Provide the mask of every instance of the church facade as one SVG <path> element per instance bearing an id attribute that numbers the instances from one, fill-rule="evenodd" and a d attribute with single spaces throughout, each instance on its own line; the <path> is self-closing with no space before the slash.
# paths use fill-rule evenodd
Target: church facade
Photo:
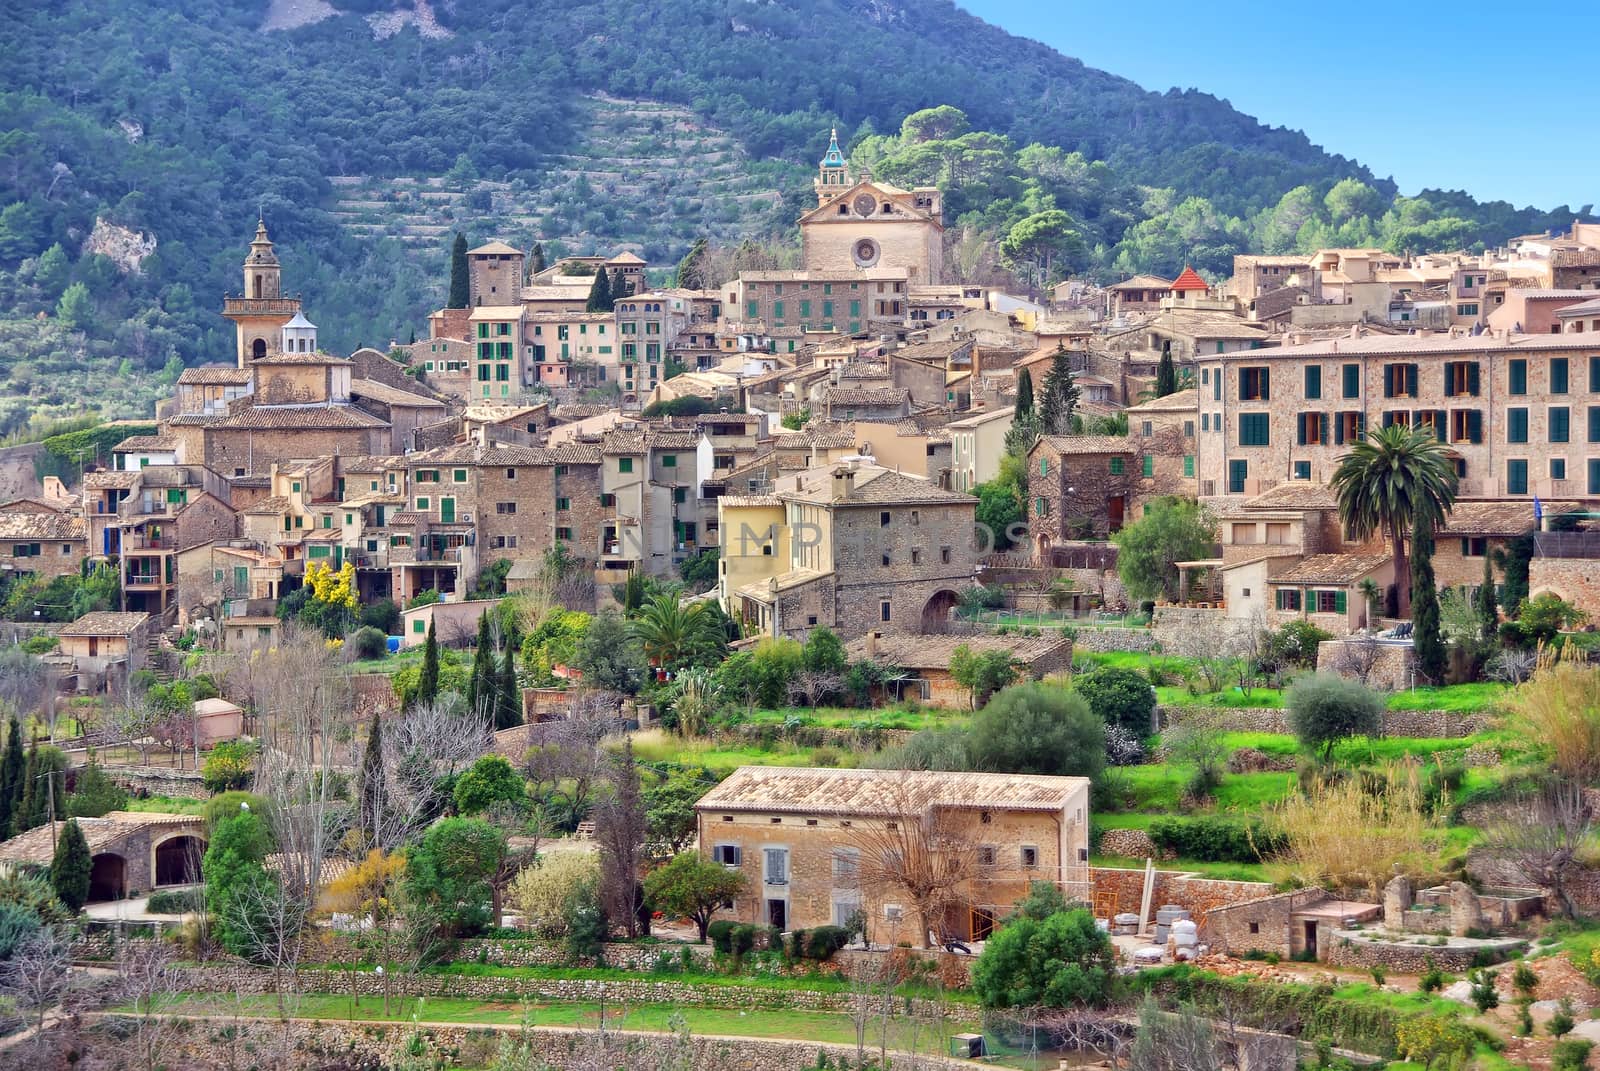
<path id="1" fill-rule="evenodd" d="M 907 191 L 866 177 L 852 179 L 834 132 L 814 183 L 819 205 L 800 218 L 804 264 L 807 272 L 883 271 L 904 274 L 911 286 L 933 285 L 942 282 L 943 226 L 941 191 L 935 187 L 920 187 Z"/>

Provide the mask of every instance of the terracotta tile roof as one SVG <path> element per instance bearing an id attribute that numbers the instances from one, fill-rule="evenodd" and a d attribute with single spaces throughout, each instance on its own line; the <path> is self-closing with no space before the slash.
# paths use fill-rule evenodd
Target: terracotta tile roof
<path id="1" fill-rule="evenodd" d="M 886 379 L 890 377 L 890 368 L 887 363 L 860 361 L 853 361 L 845 364 L 837 369 L 838 376 L 841 381 L 846 380 Z"/>
<path id="2" fill-rule="evenodd" d="M 1190 266 L 1186 265 L 1182 272 L 1172 283 L 1168 289 L 1175 291 L 1198 291 L 1203 292 L 1209 290 L 1209 284 Z"/>
<path id="3" fill-rule="evenodd" d="M 279 514 L 289 509 L 291 503 L 289 497 L 280 495 L 266 498 L 254 504 L 243 511 L 246 515 L 262 515 Z"/>
<path id="4" fill-rule="evenodd" d="M 1457 501 L 1439 534 L 1446 536 L 1505 536 L 1520 535 L 1537 527 L 1531 501 L 1479 501 L 1465 502 Z M 1553 516 L 1575 508 L 1575 503 L 1547 503 L 1542 504 L 1547 515 Z"/>
<path id="5" fill-rule="evenodd" d="M 1118 283 L 1112 285 L 1107 289 L 1114 290 L 1168 290 L 1172 288 L 1174 281 L 1151 275 L 1137 275 Z"/>
<path id="6" fill-rule="evenodd" d="M 85 489 L 130 488 L 140 482 L 140 473 L 136 471 L 109 470 L 87 473 L 84 478 Z"/>
<path id="7" fill-rule="evenodd" d="M 963 493 L 944 489 L 926 480 L 874 466 L 857 469 L 852 487 L 841 503 L 848 505 L 865 505 L 976 504 L 977 498 Z M 796 489 L 776 488 L 773 493 L 782 499 L 822 503 L 833 502 L 833 474 L 839 466 L 824 466 L 810 469 L 799 477 L 800 487 Z"/>
<path id="8" fill-rule="evenodd" d="M 975 636 L 890 634 L 875 639 L 873 660 L 881 664 L 908 669 L 947 669 L 955 649 L 965 646 L 977 654 L 1003 650 L 1015 661 L 1027 665 L 1053 654 L 1071 652 L 1071 641 L 1061 636 L 1024 637 L 1020 636 Z M 867 637 L 861 637 L 847 644 L 846 649 L 851 661 L 867 657 Z"/>
<path id="9" fill-rule="evenodd" d="M 1127 438 L 1119 436 L 1100 436 L 1083 435 L 1079 436 L 1043 436 L 1039 444 L 1046 447 L 1061 455 L 1132 454 L 1136 452 Z"/>
<path id="10" fill-rule="evenodd" d="M 1319 583 L 1352 584 L 1366 577 L 1390 561 L 1389 554 L 1361 554 L 1348 553 L 1314 555 L 1306 558 L 1283 573 L 1268 579 L 1268 584 L 1296 584 Z"/>
<path id="11" fill-rule="evenodd" d="M 252 374 L 248 368 L 239 368 L 232 366 L 204 366 L 196 368 L 187 368 L 182 371 L 177 381 L 178 385 L 220 385 L 239 386 L 250 385 Z"/>
<path id="12" fill-rule="evenodd" d="M 1289 481 L 1278 485 L 1244 502 L 1245 507 L 1251 509 L 1327 510 L 1337 509 L 1337 496 L 1331 487 L 1306 481 Z"/>
<path id="13" fill-rule="evenodd" d="M 697 447 L 701 437 L 700 431 L 684 431 L 668 429 L 652 429 L 649 436 L 649 443 L 652 448 L 675 450 L 693 449 Z"/>
<path id="14" fill-rule="evenodd" d="M 380 473 L 392 468 L 404 468 L 406 459 L 401 456 L 365 455 L 341 456 L 336 459 L 339 470 L 343 473 Z"/>
<path id="15" fill-rule="evenodd" d="M 111 448 L 113 452 L 156 451 L 165 451 L 174 449 L 177 444 L 175 438 L 163 434 L 149 435 L 129 436 Z"/>
<path id="16" fill-rule="evenodd" d="M 781 507 L 783 503 L 781 498 L 775 495 L 724 495 L 719 497 L 717 501 L 721 504 L 731 508 Z"/>
<path id="17" fill-rule="evenodd" d="M 496 239 L 474 248 L 467 250 L 467 255 L 486 254 L 507 254 L 520 255 L 521 251 L 503 241 Z"/>
<path id="18" fill-rule="evenodd" d="M 223 415 L 203 413 L 179 413 L 168 418 L 163 422 L 170 427 L 205 427 L 214 425 L 227 418 Z"/>
<path id="19" fill-rule="evenodd" d="M 852 432 L 836 430 L 817 430 L 807 433 L 807 440 L 814 448 L 831 449 L 842 449 L 853 448 L 856 444 L 856 437 Z"/>
<path id="20" fill-rule="evenodd" d="M 350 406 L 328 405 L 294 406 L 270 406 L 250 405 L 216 422 L 213 426 L 225 429 L 274 430 L 356 430 L 389 427 L 388 422 Z"/>
<path id="21" fill-rule="evenodd" d="M 50 511 L 33 512 L 0 512 L 0 540 L 31 539 L 46 541 L 62 541 L 81 540 L 86 538 L 86 525 L 83 516 Z"/>
<path id="22" fill-rule="evenodd" d="M 251 366 L 270 365 L 346 365 L 351 364 L 348 359 L 321 352 L 296 352 L 276 354 L 254 360 Z"/>
<path id="23" fill-rule="evenodd" d="M 913 808 L 917 814 L 936 807 L 988 808 L 1002 810 L 1061 811 L 1090 784 L 1086 778 L 1003 774 L 747 766 L 738 769 L 695 804 L 701 812 L 755 811 L 780 813 L 853 815 L 867 817 L 913 817 L 904 813 Z"/>
<path id="24" fill-rule="evenodd" d="M 442 402 L 403 390 L 378 381 L 366 379 L 355 379 L 350 386 L 353 395 L 365 397 L 384 404 L 428 408 L 445 408 Z"/>
<path id="25" fill-rule="evenodd" d="M 831 387 L 824 392 L 824 401 L 830 405 L 879 407 L 896 407 L 908 404 L 910 392 L 904 388 L 857 388 Z"/>
<path id="26" fill-rule="evenodd" d="M 146 613 L 123 613 L 103 611 L 89 613 L 63 627 L 57 635 L 68 637 L 125 636 L 135 632 L 151 616 Z"/>
<path id="27" fill-rule="evenodd" d="M 1127 408 L 1128 413 L 1184 412 L 1195 411 L 1198 407 L 1198 391 L 1194 388 L 1188 388 L 1163 397 L 1154 398 Z"/>

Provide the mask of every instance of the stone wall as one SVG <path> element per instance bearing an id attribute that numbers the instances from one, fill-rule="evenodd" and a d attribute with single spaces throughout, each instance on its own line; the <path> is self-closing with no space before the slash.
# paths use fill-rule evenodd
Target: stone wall
<path id="1" fill-rule="evenodd" d="M 1200 941 L 1211 946 L 1212 951 L 1239 954 L 1255 950 L 1277 954 L 1286 958 L 1303 947 L 1303 940 L 1293 931 L 1293 913 L 1328 897 L 1321 889 L 1304 889 L 1291 892 L 1264 896 L 1214 908 L 1208 913 L 1200 930 Z"/>
<path id="2" fill-rule="evenodd" d="M 1207 915 L 1213 910 L 1270 895 L 1273 891 L 1271 883 L 1210 879 L 1179 871 L 1157 870 L 1151 906 L 1152 912 L 1162 906 L 1175 905 L 1189 910 L 1197 923 L 1204 924 Z M 1139 869 L 1091 867 L 1092 905 L 1095 916 L 1108 918 L 1119 913 L 1138 913 L 1141 909 L 1145 872 Z"/>
<path id="3" fill-rule="evenodd" d="M 855 1047 L 788 1040 L 692 1036 L 685 1040 L 670 1035 L 608 1030 L 603 1041 L 595 1034 L 566 1028 L 538 1027 L 527 1031 L 460 1026 L 423 1027 L 435 1054 L 449 1054 L 450 1066 L 484 1066 L 494 1058 L 502 1036 L 513 1035 L 528 1048 L 533 1066 L 593 1066 L 643 1068 L 684 1065 L 696 1071 L 792 1071 L 818 1066 L 820 1053 L 839 1067 L 855 1060 Z M 380 1061 L 387 1067 L 418 1030 L 412 1023 L 365 1023 L 357 1025 L 325 1021 L 294 1020 L 287 1023 L 248 1021 L 229 1031 L 186 1030 L 170 1032 L 170 1067 L 252 1066 L 259 1054 L 288 1049 L 306 1066 L 321 1066 L 316 1057 L 339 1057 L 342 1066 L 358 1057 Z M 112 1039 L 127 1037 L 133 1028 L 127 1020 L 105 1015 L 95 1020 Z M 937 1071 L 975 1065 L 934 1056 L 918 1055 L 915 1065 Z M 897 1067 L 903 1058 L 895 1052 Z"/>
<path id="4" fill-rule="evenodd" d="M 1489 727 L 1492 716 L 1486 713 L 1465 714 L 1448 711 L 1384 710 L 1382 735 L 1388 737 L 1458 738 L 1475 734 Z M 1179 724 L 1188 716 L 1203 712 L 1220 716 L 1223 725 L 1228 731 L 1290 734 L 1286 711 L 1281 708 L 1241 708 L 1202 706 L 1162 705 L 1157 708 L 1157 718 L 1162 729 Z"/>
<path id="5" fill-rule="evenodd" d="M 1247 635 L 1256 625 L 1252 620 L 1229 618 L 1224 610 L 1182 606 L 1157 606 L 1154 611 L 1151 631 L 1163 647 L 1174 648 L 1184 633 L 1199 628 L 1219 638 Z"/>
<path id="6" fill-rule="evenodd" d="M 1413 684 L 1414 649 L 1411 643 L 1387 643 L 1358 639 L 1338 639 L 1321 642 L 1318 647 L 1317 666 L 1318 672 L 1328 672 L 1354 678 L 1361 676 L 1353 667 L 1360 665 L 1371 665 L 1365 681 L 1374 688 L 1393 691 L 1403 690 Z"/>
<path id="7" fill-rule="evenodd" d="M 103 769 L 110 777 L 133 793 L 143 792 L 150 795 L 181 797 L 197 799 L 208 799 L 212 795 L 204 786 L 201 773 L 191 770 L 180 770 L 162 767 L 127 765 L 104 765 Z"/>
<path id="8" fill-rule="evenodd" d="M 1084 627 L 1076 630 L 1073 640 L 1075 651 L 1113 652 L 1129 652 L 1148 653 L 1157 649 L 1158 642 L 1153 632 L 1147 629 L 1116 627 Z"/>
<path id="9" fill-rule="evenodd" d="M 1377 965 L 1398 973 L 1417 974 L 1433 966 L 1445 971 L 1458 973 L 1470 969 L 1481 954 L 1487 952 L 1502 959 L 1526 946 L 1524 942 L 1483 940 L 1443 945 L 1383 940 L 1366 931 L 1347 931 L 1339 930 L 1324 938 L 1320 959 L 1333 966 L 1367 969 Z"/>
<path id="10" fill-rule="evenodd" d="M 1549 592 L 1554 593 L 1590 615 L 1592 619 L 1600 619 L 1600 572 L 1591 560 L 1534 557 L 1529 564 L 1529 596 Z"/>

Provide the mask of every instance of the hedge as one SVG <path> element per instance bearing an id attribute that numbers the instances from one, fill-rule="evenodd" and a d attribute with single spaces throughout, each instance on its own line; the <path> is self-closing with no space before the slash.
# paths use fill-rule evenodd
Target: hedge
<path id="1" fill-rule="evenodd" d="M 1213 817 L 1165 817 L 1151 823 L 1148 834 L 1157 848 L 1174 854 L 1180 858 L 1202 862 L 1253 863 L 1281 849 L 1284 843 L 1283 835 L 1269 829 L 1261 821 Z"/>

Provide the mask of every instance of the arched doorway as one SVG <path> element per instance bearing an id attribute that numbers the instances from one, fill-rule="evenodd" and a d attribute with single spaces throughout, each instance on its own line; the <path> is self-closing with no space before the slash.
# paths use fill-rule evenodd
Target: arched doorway
<path id="1" fill-rule="evenodd" d="M 257 338 L 252 343 L 251 352 L 253 360 L 259 360 L 263 358 L 267 355 L 267 345 L 265 340 L 261 338 Z"/>
<path id="2" fill-rule="evenodd" d="M 90 879 L 89 902 L 99 902 L 120 899 L 126 894 L 126 861 L 122 856 L 112 853 L 102 853 L 93 856 Z"/>
<path id="3" fill-rule="evenodd" d="M 1047 534 L 1042 534 L 1037 537 L 1037 560 L 1040 565 L 1047 567 L 1051 564 L 1051 537 Z"/>
<path id="4" fill-rule="evenodd" d="M 202 838 L 191 835 L 179 835 L 158 843 L 155 848 L 155 886 L 198 884 L 201 880 L 201 861 L 207 844 Z"/>
<path id="5" fill-rule="evenodd" d="M 950 614 L 959 601 L 955 591 L 944 589 L 935 593 L 924 607 L 921 617 L 921 631 L 925 634 L 940 634 L 948 631 Z"/>

